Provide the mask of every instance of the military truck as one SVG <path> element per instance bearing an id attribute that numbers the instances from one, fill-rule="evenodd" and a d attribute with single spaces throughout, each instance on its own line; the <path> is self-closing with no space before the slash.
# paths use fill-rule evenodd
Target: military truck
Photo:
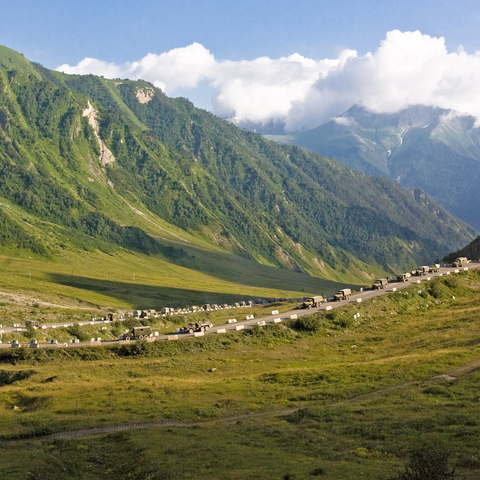
<path id="1" fill-rule="evenodd" d="M 432 264 L 434 265 L 430 265 L 430 272 L 435 273 L 441 272 L 440 271 L 440 264 Z"/>
<path id="2" fill-rule="evenodd" d="M 351 289 L 343 289 L 341 290 L 340 290 L 334 295 L 333 300 L 336 301 L 346 300 L 350 298 L 351 296 Z"/>
<path id="3" fill-rule="evenodd" d="M 322 296 L 312 296 L 314 297 L 309 297 L 305 299 L 303 303 L 298 307 L 300 308 L 307 309 L 311 309 L 311 308 L 320 306 L 325 300 Z"/>
<path id="4" fill-rule="evenodd" d="M 418 276 L 422 276 L 427 275 L 430 271 L 430 267 L 428 266 L 422 266 L 415 270 L 415 275 Z"/>
<path id="5" fill-rule="evenodd" d="M 183 328 L 183 333 L 189 333 L 191 334 L 195 332 L 205 331 L 210 329 L 214 325 L 208 321 L 204 319 L 204 320 L 196 322 L 191 322 Z"/>
<path id="6" fill-rule="evenodd" d="M 411 277 L 411 273 L 407 272 L 406 273 L 400 274 L 397 275 L 397 282 L 407 282 Z"/>
<path id="7" fill-rule="evenodd" d="M 457 257 L 451 265 L 453 267 L 459 268 L 457 267 L 466 267 L 468 263 L 467 257 Z"/>
<path id="8" fill-rule="evenodd" d="M 376 279 L 375 281 L 372 285 L 372 290 L 383 289 L 387 287 L 388 281 L 386 278 Z"/>
<path id="9" fill-rule="evenodd" d="M 152 331 L 150 326 L 144 326 L 140 327 L 133 327 L 130 331 L 123 334 L 123 339 L 126 340 L 134 339 L 135 340 L 147 338 L 151 335 Z"/>
<path id="10" fill-rule="evenodd" d="M 42 327 L 41 323 L 39 321 L 35 320 L 28 320 L 25 322 L 26 328 L 31 327 L 35 329 L 38 329 Z"/>

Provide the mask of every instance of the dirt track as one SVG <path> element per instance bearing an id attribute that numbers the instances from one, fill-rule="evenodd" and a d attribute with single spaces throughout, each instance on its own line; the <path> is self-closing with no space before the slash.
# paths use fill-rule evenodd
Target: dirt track
<path id="1" fill-rule="evenodd" d="M 225 418 L 196 422 L 189 422 L 171 421 L 167 420 L 158 422 L 130 424 L 114 426 L 75 430 L 61 432 L 37 438 L 41 439 L 50 440 L 56 438 L 79 438 L 118 431 L 157 427 L 161 428 L 172 427 L 187 427 L 217 424 L 226 424 L 258 417 L 281 415 L 289 415 L 298 411 L 300 409 L 288 409 L 284 410 L 275 410 L 267 412 L 238 415 Z M 367 399 L 374 396 L 391 391 L 427 382 L 444 381 L 453 381 L 458 378 L 453 375 L 465 374 L 480 367 L 480 359 L 467 365 L 455 369 L 447 373 L 426 379 L 406 383 L 382 389 L 356 396 L 346 400 L 328 405 L 326 405 L 332 407 L 349 403 L 363 399 Z"/>

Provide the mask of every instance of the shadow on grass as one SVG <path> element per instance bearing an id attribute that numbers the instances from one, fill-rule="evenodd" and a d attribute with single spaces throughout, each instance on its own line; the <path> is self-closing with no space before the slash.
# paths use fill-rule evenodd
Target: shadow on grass
<path id="1" fill-rule="evenodd" d="M 49 279 L 58 284 L 82 290 L 93 292 L 118 299 L 128 303 L 135 309 L 141 309 L 152 308 L 159 309 L 165 306 L 171 306 L 175 307 L 182 306 L 200 305 L 206 303 L 229 304 L 245 300 L 263 298 L 258 296 L 250 296 L 242 294 L 234 294 L 184 289 L 170 287 L 149 285 L 116 281 L 103 280 L 80 276 L 51 273 Z"/>

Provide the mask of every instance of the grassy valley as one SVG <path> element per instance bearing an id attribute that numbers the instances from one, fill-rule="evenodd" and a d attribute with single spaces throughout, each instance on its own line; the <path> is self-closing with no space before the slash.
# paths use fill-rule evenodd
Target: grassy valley
<path id="1" fill-rule="evenodd" d="M 73 76 L 47 70 L 6 47 L 0 47 L 0 200 L 1 248 L 16 256 L 42 257 L 52 263 L 78 263 L 86 251 L 99 256 L 147 255 L 159 271 L 168 262 L 175 270 L 182 266 L 201 273 L 220 272 L 215 260 L 217 253 L 224 263 L 268 266 L 341 282 L 356 283 L 434 260 L 474 239 L 475 232 L 420 193 L 412 195 L 390 181 L 356 174 L 336 161 L 289 146 L 281 146 L 252 133 L 245 132 L 182 99 L 172 99 L 144 81 L 108 80 L 91 75 Z"/>
<path id="2" fill-rule="evenodd" d="M 354 478 L 391 479 L 404 468 L 410 449 L 425 447 L 435 450 L 448 447 L 451 466 L 468 479 L 477 479 L 480 469 L 477 440 L 480 421 L 477 405 L 478 398 L 480 278 L 477 270 L 439 279 L 360 304 L 267 328 L 256 327 L 249 331 L 169 342 L 143 343 L 106 348 L 38 350 L 12 349 L 0 352 L 0 412 L 2 463 L 1 472 L 4 478 L 56 478 L 63 473 L 70 478 L 255 478 Z M 53 437 L 48 434 L 86 428 L 97 428 L 134 423 L 153 424 L 126 431 L 96 431 Z"/>

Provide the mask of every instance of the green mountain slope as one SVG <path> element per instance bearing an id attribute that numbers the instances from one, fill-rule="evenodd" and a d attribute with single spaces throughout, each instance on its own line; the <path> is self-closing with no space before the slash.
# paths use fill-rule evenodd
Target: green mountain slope
<path id="1" fill-rule="evenodd" d="M 480 129 L 476 128 L 474 117 L 460 115 L 453 111 L 430 107 L 415 106 L 394 114 L 374 114 L 360 107 L 353 107 L 335 119 L 315 129 L 286 136 L 267 136 L 267 138 L 285 143 L 299 145 L 312 151 L 337 158 L 352 168 L 374 176 L 379 174 L 399 183 L 408 189 L 417 188 L 423 189 L 451 213 L 476 228 L 480 230 L 480 218 L 477 211 L 480 206 L 480 193 L 478 186 L 480 179 Z"/>
<path id="2" fill-rule="evenodd" d="M 443 259 L 447 262 L 452 262 L 458 257 L 466 257 L 470 260 L 477 261 L 480 257 L 480 236 L 479 236 L 469 244 L 463 248 L 455 252 L 449 254 Z"/>
<path id="3" fill-rule="evenodd" d="M 381 177 L 368 177 L 353 171 L 334 160 L 310 153 L 298 147 L 278 145 L 252 133 L 244 132 L 182 99 L 171 99 L 145 81 L 108 80 L 93 76 L 70 76 L 45 69 L 0 46 L 0 220 L 4 227 L 0 243 L 5 248 L 17 246 L 55 260 L 66 251 L 100 250 L 112 254 L 123 249 L 169 260 L 172 264 L 194 267 L 192 249 L 212 252 L 213 263 L 217 252 L 228 255 L 233 263 L 238 258 L 335 280 L 354 282 L 382 272 L 406 268 L 440 257 L 472 240 L 475 232 L 448 214 L 420 191 L 408 193 L 401 187 Z"/>

